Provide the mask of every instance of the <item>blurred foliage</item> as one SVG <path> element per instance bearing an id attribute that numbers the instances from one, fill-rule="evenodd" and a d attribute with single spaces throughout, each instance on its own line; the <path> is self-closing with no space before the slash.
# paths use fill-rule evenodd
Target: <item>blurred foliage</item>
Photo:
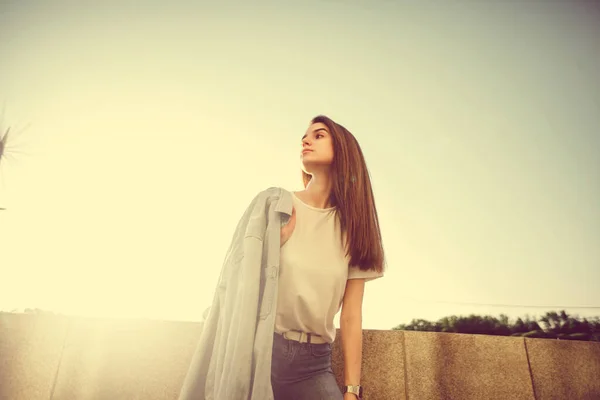
<path id="1" fill-rule="evenodd" d="M 510 322 L 508 317 L 501 313 L 499 317 L 487 316 L 481 316 L 473 314 L 466 316 L 451 316 L 442 318 L 435 322 L 428 321 L 423 319 L 414 319 L 408 324 L 401 324 L 391 329 L 396 330 L 443 332 L 507 336 L 519 336 L 533 338 L 544 338 L 566 340 L 600 341 L 600 316 L 589 319 L 568 315 L 564 310 L 559 312 L 549 311 L 536 320 L 528 316 L 517 318 L 515 322 Z"/>

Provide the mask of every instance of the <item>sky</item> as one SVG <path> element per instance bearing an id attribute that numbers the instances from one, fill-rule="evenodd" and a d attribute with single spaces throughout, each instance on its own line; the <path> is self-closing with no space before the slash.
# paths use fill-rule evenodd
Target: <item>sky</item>
<path id="1" fill-rule="evenodd" d="M 388 329 L 416 318 L 434 320 L 451 315 L 535 316 L 560 309 L 581 317 L 600 316 L 600 45 L 600 7 L 594 2 L 458 2 L 324 1 L 240 3 L 228 2 L 145 2 L 143 7 L 130 2 L 27 2 L 0 0 L 0 104 L 3 108 L 2 127 L 11 127 L 6 157 L 0 161 L 0 239 L 0 311 L 38 308 L 70 315 L 197 321 L 212 301 L 214 290 L 236 224 L 255 194 L 273 185 L 302 191 L 299 151 L 310 118 L 323 113 L 350 129 L 362 147 L 371 176 L 387 262 L 386 276 L 366 284 L 363 312 L 364 329 Z"/>

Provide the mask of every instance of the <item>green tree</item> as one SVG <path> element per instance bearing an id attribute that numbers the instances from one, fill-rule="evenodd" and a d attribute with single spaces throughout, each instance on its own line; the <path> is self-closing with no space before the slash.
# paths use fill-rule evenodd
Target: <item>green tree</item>
<path id="1" fill-rule="evenodd" d="M 423 319 L 414 319 L 408 324 L 401 324 L 391 329 L 398 330 L 428 331 L 495 335 L 508 336 L 520 336 L 534 338 L 548 338 L 570 340 L 585 340 L 600 341 L 600 317 L 591 320 L 570 316 L 563 310 L 559 312 L 550 311 L 540 317 L 539 321 L 528 316 L 517 318 L 515 322 L 511 323 L 507 315 L 501 314 L 497 317 L 489 316 L 480 316 L 473 314 L 466 316 L 459 316 L 455 315 L 444 317 L 435 322 L 428 321 Z"/>

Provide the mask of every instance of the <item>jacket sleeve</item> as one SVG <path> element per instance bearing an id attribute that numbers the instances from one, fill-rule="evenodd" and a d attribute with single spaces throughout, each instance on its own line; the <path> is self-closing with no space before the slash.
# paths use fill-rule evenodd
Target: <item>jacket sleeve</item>
<path id="1" fill-rule="evenodd" d="M 255 339 L 251 328 L 249 337 L 244 339 L 245 331 L 253 317 L 251 312 L 245 314 L 244 304 L 255 295 L 251 282 L 254 278 L 249 264 L 262 254 L 256 254 L 253 235 L 248 238 L 249 227 L 257 220 L 252 218 L 260 214 L 262 192 L 258 193 L 249 205 L 239 221 L 224 260 L 215 292 L 208 314 L 202 323 L 199 341 L 192 358 L 178 400 L 204 400 L 208 391 L 214 399 L 230 398 L 234 399 L 246 397 L 227 396 L 225 392 L 232 389 L 239 391 L 244 389 L 232 383 L 251 381 L 244 378 L 247 373 L 243 365 L 246 356 L 243 351 L 246 341 Z M 225 358 L 225 348 L 229 354 Z M 236 359 L 239 363 L 229 362 Z M 257 283 L 255 291 L 259 291 Z M 253 320 L 252 327 L 257 322 Z M 260 267 L 256 273 L 260 274 Z"/>
<path id="2" fill-rule="evenodd" d="M 231 264 L 233 268 L 226 284 L 227 288 L 224 294 L 224 311 L 220 320 L 220 330 L 217 334 L 215 346 L 219 353 L 213 360 L 215 364 L 214 398 L 226 400 L 245 400 L 249 398 L 252 384 L 253 366 L 253 352 L 258 314 L 264 237 L 266 232 L 267 210 L 267 197 L 265 192 L 255 203 L 248 215 L 248 220 L 243 235 L 239 237 L 242 248 L 240 254 L 239 262 Z M 209 390 L 212 384 L 208 382 Z"/>

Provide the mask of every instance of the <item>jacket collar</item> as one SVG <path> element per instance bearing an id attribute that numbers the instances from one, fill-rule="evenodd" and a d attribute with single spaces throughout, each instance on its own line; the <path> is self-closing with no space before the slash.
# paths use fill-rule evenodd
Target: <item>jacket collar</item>
<path id="1" fill-rule="evenodd" d="M 279 188 L 280 192 L 279 198 L 276 203 L 275 207 L 275 211 L 287 214 L 290 217 L 292 213 L 293 203 L 292 193 L 283 188 Z"/>

